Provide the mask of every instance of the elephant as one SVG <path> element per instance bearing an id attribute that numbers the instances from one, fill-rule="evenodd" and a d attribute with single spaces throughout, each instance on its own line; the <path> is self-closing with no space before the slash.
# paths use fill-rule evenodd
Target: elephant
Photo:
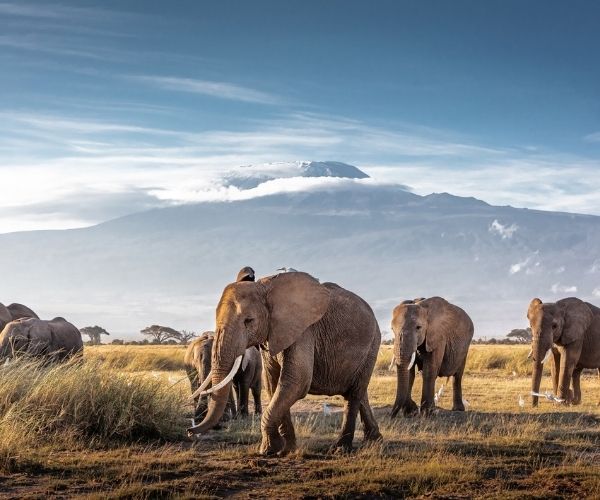
<path id="1" fill-rule="evenodd" d="M 569 297 L 553 303 L 544 303 L 538 298 L 534 298 L 529 305 L 527 316 L 532 332 L 532 347 L 531 356 L 534 363 L 532 377 L 532 406 L 538 406 L 538 396 L 544 363 L 551 354 L 552 360 L 552 379 L 554 392 L 558 402 L 576 404 L 581 402 L 580 376 L 584 368 L 600 368 L 600 308 L 574 297 Z M 573 391 L 569 390 L 572 381 Z"/>
<path id="2" fill-rule="evenodd" d="M 322 283 L 305 272 L 288 272 L 266 277 L 254 282 L 235 282 L 225 288 L 216 310 L 216 329 L 212 376 L 213 390 L 207 415 L 200 424 L 187 430 L 189 435 L 206 432 L 216 424 L 223 413 L 230 384 L 247 347 L 260 345 L 263 358 L 265 382 L 270 401 L 262 416 L 261 423 L 262 442 L 259 450 L 261 454 L 282 456 L 296 449 L 296 438 L 290 412 L 291 406 L 308 394 L 325 395 L 342 395 L 346 401 L 342 429 L 336 444 L 336 449 L 351 451 L 358 411 L 364 424 L 365 440 L 380 440 L 381 435 L 368 401 L 367 388 L 374 367 L 380 344 L 381 334 L 372 309 L 363 299 L 334 283 Z"/>
<path id="3" fill-rule="evenodd" d="M 63 318 L 58 317 L 49 321 L 36 318 L 23 318 L 9 322 L 0 333 L 0 359 L 10 359 L 22 354 L 37 357 L 43 357 L 55 361 L 65 361 L 76 355 L 81 355 L 83 348 L 83 344 L 80 332 L 74 325 L 68 322 Z"/>
<path id="4" fill-rule="evenodd" d="M 254 411 L 257 415 L 262 413 L 261 396 L 261 385 L 262 363 L 261 357 L 257 348 L 251 347 L 246 350 L 240 367 L 233 379 L 233 384 L 235 391 L 237 403 L 237 409 L 230 390 L 230 392 L 225 415 L 232 416 L 239 414 L 244 417 L 248 416 L 248 401 L 249 391 L 252 391 L 254 402 Z M 211 371 L 211 362 L 214 339 L 214 332 L 204 332 L 202 336 L 191 342 L 187 349 L 184 359 L 185 368 L 190 382 L 196 408 L 194 418 L 196 420 L 202 419 L 206 413 L 208 407 L 206 399 L 196 395 L 200 382 L 208 377 Z"/>
<path id="5" fill-rule="evenodd" d="M 13 303 L 6 307 L 0 302 L 0 332 L 6 324 L 13 320 L 16 320 L 22 318 L 34 318 L 39 319 L 35 312 L 26 306 L 22 304 L 17 303 Z"/>
<path id="6" fill-rule="evenodd" d="M 18 303 L 13 303 L 6 307 L 10 312 L 13 320 L 24 318 L 32 318 L 39 319 L 39 316 L 32 310 L 28 307 L 22 304 Z"/>
<path id="7" fill-rule="evenodd" d="M 429 414 L 435 407 L 435 384 L 437 377 L 453 377 L 453 411 L 465 411 L 462 395 L 462 379 L 468 351 L 474 332 L 472 320 L 464 310 L 440 297 L 431 297 L 405 301 L 394 308 L 391 326 L 394 333 L 394 356 L 397 373 L 397 392 L 391 416 L 395 417 L 401 409 L 405 416 L 415 415 L 420 409 L 411 398 L 411 394 L 415 376 L 415 364 L 422 372 L 423 384 L 420 413 Z"/>

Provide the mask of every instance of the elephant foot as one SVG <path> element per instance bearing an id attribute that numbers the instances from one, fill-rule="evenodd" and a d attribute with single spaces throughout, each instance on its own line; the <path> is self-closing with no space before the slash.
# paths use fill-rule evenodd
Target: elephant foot
<path id="1" fill-rule="evenodd" d="M 365 432 L 364 436 L 364 440 L 366 441 L 373 442 L 382 441 L 383 437 L 381 433 L 377 430 L 378 431 L 373 431 Z"/>
<path id="2" fill-rule="evenodd" d="M 435 406 L 436 405 L 422 405 L 419 411 L 419 415 L 426 417 L 433 415 L 436 411 L 437 410 Z"/>
<path id="3" fill-rule="evenodd" d="M 459 403 L 455 403 L 452 408 L 452 411 L 460 411 L 464 412 L 465 411 L 465 407 L 463 403 L 461 402 Z"/>
<path id="4" fill-rule="evenodd" d="M 296 440 L 292 441 L 285 440 L 285 444 L 283 449 L 279 452 L 279 456 L 284 456 L 297 450 Z"/>
<path id="5" fill-rule="evenodd" d="M 419 411 L 419 408 L 413 400 L 409 400 L 408 402 L 402 405 L 395 405 L 392 410 L 391 415 L 392 418 L 395 418 L 400 411 L 401 410 L 404 417 L 411 417 L 417 415 Z"/>
<path id="6" fill-rule="evenodd" d="M 283 451 L 285 447 L 285 443 L 282 437 L 277 433 L 277 435 L 266 438 L 263 437 L 263 440 L 259 449 L 259 453 L 264 456 L 280 456 Z"/>
<path id="7" fill-rule="evenodd" d="M 345 436 L 338 439 L 338 440 L 332 448 L 332 452 L 335 454 L 351 453 L 353 450 L 352 441 L 354 440 L 350 437 Z"/>

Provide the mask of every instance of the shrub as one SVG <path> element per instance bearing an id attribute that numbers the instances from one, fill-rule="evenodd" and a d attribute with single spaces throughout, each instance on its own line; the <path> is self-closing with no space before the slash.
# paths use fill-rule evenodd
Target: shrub
<path id="1" fill-rule="evenodd" d="M 32 443 L 38 446 L 53 442 L 106 442 L 116 440 L 169 440 L 180 437 L 185 425 L 183 418 L 185 411 L 184 395 L 159 379 L 116 372 L 96 360 L 80 360 L 60 365 L 47 365 L 38 360 L 20 359 L 0 368 L 0 469 L 9 470 L 15 465 L 15 457 L 19 457 L 18 463 L 25 464 L 22 455 L 32 452 Z"/>

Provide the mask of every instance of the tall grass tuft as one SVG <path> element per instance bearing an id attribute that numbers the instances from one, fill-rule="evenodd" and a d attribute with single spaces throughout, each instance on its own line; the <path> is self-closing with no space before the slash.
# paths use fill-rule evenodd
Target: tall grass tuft
<path id="1" fill-rule="evenodd" d="M 39 360 L 20 359 L 0 368 L 0 468 L 11 469 L 15 455 L 23 455 L 23 450 L 48 443 L 105 443 L 118 440 L 136 441 L 161 439 L 168 440 L 180 437 L 185 426 L 183 421 L 185 400 L 181 391 L 175 390 L 160 380 L 128 373 L 119 373 L 93 360 L 80 360 L 60 365 L 48 365 Z"/>

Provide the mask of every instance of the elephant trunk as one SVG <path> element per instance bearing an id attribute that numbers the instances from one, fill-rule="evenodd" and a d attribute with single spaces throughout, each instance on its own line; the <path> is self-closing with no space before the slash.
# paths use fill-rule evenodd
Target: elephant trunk
<path id="1" fill-rule="evenodd" d="M 395 402 L 392 411 L 391 416 L 395 417 L 398 413 L 405 405 L 409 396 L 408 394 L 409 382 L 409 370 L 402 366 L 397 366 L 397 388 Z"/>
<path id="2" fill-rule="evenodd" d="M 212 388 L 205 391 L 209 394 L 208 410 L 201 423 L 188 429 L 188 435 L 204 433 L 217 425 L 220 421 L 225 411 L 231 390 L 232 380 L 240 365 L 245 346 L 245 338 L 231 330 L 220 329 L 217 333 L 212 348 Z"/>
<path id="3" fill-rule="evenodd" d="M 534 364 L 532 376 L 532 392 L 537 394 L 539 391 L 543 369 L 543 364 L 539 361 L 534 361 Z M 532 404 L 534 407 L 538 406 L 538 399 L 539 399 L 537 395 L 532 395 Z"/>
<path id="4" fill-rule="evenodd" d="M 551 351 L 551 345 L 539 338 L 534 337 L 532 347 L 531 356 L 533 359 L 532 386 L 532 393 L 539 393 L 540 385 L 543 372 L 543 365 Z M 539 397 L 532 394 L 532 404 L 534 407 L 538 406 Z"/>
<path id="5" fill-rule="evenodd" d="M 409 389 L 409 383 L 410 371 L 415 361 L 417 344 L 416 338 L 408 333 L 403 332 L 403 334 L 396 337 L 394 345 L 394 354 L 397 365 L 397 386 L 396 397 L 391 416 L 395 417 L 398 413 L 406 404 L 410 398 Z"/>

